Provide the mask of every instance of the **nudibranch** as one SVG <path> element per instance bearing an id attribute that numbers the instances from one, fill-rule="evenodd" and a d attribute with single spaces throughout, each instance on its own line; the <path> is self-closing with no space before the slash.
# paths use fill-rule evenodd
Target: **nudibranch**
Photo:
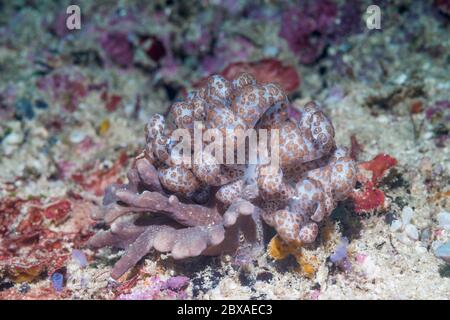
<path id="1" fill-rule="evenodd" d="M 298 120 L 288 117 L 289 100 L 281 88 L 275 83 L 258 83 L 252 75 L 243 72 L 230 82 L 218 74 L 211 76 L 205 86 L 189 94 L 184 101 L 177 101 L 171 106 L 168 118 L 154 113 L 145 127 L 146 147 L 135 159 L 129 172 L 127 184 L 110 186 L 105 193 L 102 210 L 93 217 L 108 223 L 109 229 L 97 233 L 90 241 L 91 247 L 113 246 L 125 249 L 125 253 L 113 268 L 111 275 L 116 280 L 152 249 L 168 253 L 176 260 L 203 255 L 215 255 L 230 253 L 247 246 L 262 246 L 263 223 L 274 228 L 284 242 L 309 243 L 315 242 L 322 220 L 329 216 L 338 203 L 348 196 L 356 182 L 355 162 L 347 155 L 347 151 L 335 145 L 333 125 L 316 102 L 310 102 L 301 108 Z M 277 144 L 267 143 L 265 151 L 252 162 L 246 156 L 244 163 L 224 162 L 225 154 L 234 159 L 242 149 L 247 156 L 254 146 L 241 141 L 225 147 L 224 142 L 231 134 L 237 137 L 248 130 L 269 133 L 267 138 Z M 185 146 L 182 153 L 178 151 L 180 131 L 184 133 L 182 140 Z M 278 157 L 276 165 L 266 160 Z"/>

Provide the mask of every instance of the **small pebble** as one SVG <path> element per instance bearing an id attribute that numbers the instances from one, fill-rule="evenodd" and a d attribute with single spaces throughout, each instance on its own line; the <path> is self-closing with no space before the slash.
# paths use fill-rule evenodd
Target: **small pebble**
<path id="1" fill-rule="evenodd" d="M 401 74 L 393 81 L 397 84 L 400 85 L 404 83 L 407 79 L 408 78 L 406 74 Z"/>
<path id="2" fill-rule="evenodd" d="M 419 233 L 417 227 L 411 224 L 407 224 L 405 228 L 405 232 L 410 239 L 415 241 L 419 239 Z"/>
<path id="3" fill-rule="evenodd" d="M 439 226 L 443 228 L 448 231 L 450 231 L 450 213 L 448 212 L 442 211 L 444 212 L 440 212 L 437 217 L 438 219 Z"/>
<path id="4" fill-rule="evenodd" d="M 64 276 L 60 273 L 56 272 L 52 274 L 51 279 L 53 287 L 57 292 L 61 292 L 63 287 Z"/>
<path id="5" fill-rule="evenodd" d="M 86 138 L 86 134 L 84 132 L 78 131 L 73 131 L 70 135 L 69 139 L 71 143 L 77 144 L 81 142 Z"/>
<path id="6" fill-rule="evenodd" d="M 375 262 L 373 258 L 369 256 L 367 256 L 362 265 L 362 269 L 366 276 L 370 279 L 371 279 L 375 278 L 377 271 L 377 267 Z"/>
<path id="7" fill-rule="evenodd" d="M 423 243 L 427 244 L 430 241 L 431 237 L 431 231 L 429 227 L 426 228 L 421 232 L 420 239 Z"/>
<path id="8" fill-rule="evenodd" d="M 279 51 L 277 47 L 273 46 L 267 46 L 263 48 L 265 49 L 264 50 L 265 56 L 268 56 L 273 57 L 277 55 L 278 51 Z"/>
<path id="9" fill-rule="evenodd" d="M 435 251 L 435 255 L 440 258 L 444 260 L 445 262 L 450 263 L 450 241 L 449 241 L 444 244 L 438 247 L 437 248 Z"/>
<path id="10" fill-rule="evenodd" d="M 413 214 L 414 213 L 412 208 L 407 206 L 402 209 L 402 213 L 401 218 L 402 216 L 402 221 L 403 225 L 407 225 L 410 224 Z"/>
<path id="11" fill-rule="evenodd" d="M 21 133 L 13 132 L 9 134 L 8 134 L 3 141 L 4 144 L 7 145 L 18 145 L 22 143 L 24 138 L 24 135 Z"/>
<path id="12" fill-rule="evenodd" d="M 433 169 L 433 177 L 437 177 L 442 175 L 444 173 L 444 169 L 442 165 L 440 164 L 436 164 Z"/>
<path id="13" fill-rule="evenodd" d="M 428 140 L 434 137 L 434 133 L 430 131 L 426 131 L 423 135 L 424 140 Z"/>
<path id="14" fill-rule="evenodd" d="M 77 263 L 81 268 L 85 268 L 88 264 L 87 259 L 84 253 L 80 250 L 74 249 L 72 252 L 72 257 Z"/>
<path id="15" fill-rule="evenodd" d="M 427 250 L 424 246 L 420 245 L 418 246 L 416 246 L 415 249 L 417 253 L 421 254 L 425 254 L 427 251 Z"/>

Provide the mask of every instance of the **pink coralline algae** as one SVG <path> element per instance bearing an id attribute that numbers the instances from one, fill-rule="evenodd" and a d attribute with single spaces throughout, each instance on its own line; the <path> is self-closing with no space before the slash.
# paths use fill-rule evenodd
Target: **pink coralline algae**
<path id="1" fill-rule="evenodd" d="M 187 298 L 187 294 L 184 289 L 187 287 L 189 278 L 182 276 L 177 276 L 164 280 L 157 276 L 145 280 L 146 285 L 142 288 L 137 287 L 132 289 L 131 293 L 124 294 L 120 294 L 118 297 L 119 300 L 172 300 L 176 299 L 178 300 Z"/>
<path id="2" fill-rule="evenodd" d="M 88 94 L 88 90 L 85 77 L 81 74 L 77 72 L 73 72 L 72 70 L 64 70 L 64 71 L 52 73 L 40 78 L 37 82 L 37 86 L 41 91 L 49 94 L 53 102 L 59 103 L 66 110 L 70 112 L 74 112 L 78 106 Z"/>
<path id="3" fill-rule="evenodd" d="M 289 102 L 283 90 L 275 83 L 259 83 L 251 74 L 243 73 L 230 81 L 219 75 L 212 75 L 203 87 L 189 94 L 184 101 L 174 102 L 168 119 L 157 113 L 151 117 L 146 127 L 146 148 L 135 160 L 128 174 L 128 184 L 113 184 L 105 192 L 102 210 L 94 213 L 93 218 L 104 222 L 110 226 L 109 230 L 100 231 L 89 241 L 92 248 L 111 246 L 127 249 L 112 271 L 111 276 L 116 279 L 120 277 L 152 249 L 169 253 L 175 260 L 202 255 L 217 255 L 262 246 L 263 223 L 273 226 L 284 241 L 300 245 L 315 242 L 322 221 L 329 216 L 339 201 L 344 200 L 353 189 L 356 182 L 356 170 L 354 162 L 344 149 L 335 146 L 333 125 L 316 102 L 310 102 L 301 108 L 298 120 L 290 119 L 288 115 Z M 221 161 L 218 150 L 223 150 L 219 137 L 236 136 L 238 142 L 241 132 L 255 128 L 259 136 L 265 128 L 275 143 L 265 147 L 255 162 L 246 160 L 242 163 Z M 219 134 L 209 142 L 200 141 L 200 153 L 194 150 L 195 143 L 182 153 L 176 152 L 174 133 L 180 129 L 192 134 L 183 143 L 190 142 L 198 130 L 205 133 L 210 129 Z M 251 147 L 241 141 L 226 149 L 236 159 L 243 144 L 246 155 Z M 278 153 L 279 165 L 275 166 L 266 161 L 269 155 L 273 158 Z M 188 158 L 194 161 L 179 161 Z"/>
<path id="4" fill-rule="evenodd" d="M 280 36 L 286 40 L 291 50 L 298 55 L 301 63 L 308 64 L 312 63 L 319 58 L 327 44 L 327 36 L 331 35 L 334 29 L 334 25 L 338 15 L 338 10 L 337 6 L 334 2 L 327 0 L 320 0 L 301 5 L 297 5 L 288 9 L 283 13 L 280 32 Z"/>
<path id="5" fill-rule="evenodd" d="M 74 229 L 69 232 L 53 232 L 51 226 L 66 221 L 73 212 L 73 203 L 66 199 L 60 199 L 46 206 L 42 205 L 39 199 L 31 199 L 27 200 L 16 198 L 7 198 L 0 200 L 0 273 L 6 274 L 9 278 L 16 282 L 29 282 L 46 272 L 49 276 L 63 267 L 69 256 L 69 251 L 66 243 L 71 243 L 75 246 L 82 246 L 91 235 L 88 230 L 89 224 L 77 227 L 71 223 L 65 225 Z"/>
<path id="6" fill-rule="evenodd" d="M 228 80 L 234 79 L 242 73 L 248 73 L 253 75 L 257 81 L 262 83 L 269 82 L 274 82 L 281 86 L 282 90 L 289 94 L 297 90 L 301 82 L 300 77 L 294 67 L 285 65 L 280 61 L 276 59 L 262 59 L 262 60 L 251 62 L 235 62 L 230 64 L 219 74 Z M 193 86 L 200 87 L 205 85 L 207 81 L 206 77 Z"/>
<path id="7" fill-rule="evenodd" d="M 253 62 L 238 62 L 230 64 L 227 68 L 222 71 L 221 75 L 230 80 L 236 77 L 243 72 L 253 74 L 258 82 L 275 82 L 279 84 L 286 93 L 291 93 L 298 89 L 300 82 L 300 78 L 294 67 L 284 65 L 279 60 L 273 59 L 265 59 Z"/>
<path id="8" fill-rule="evenodd" d="M 144 49 L 147 56 L 151 58 L 153 61 L 157 62 L 161 60 L 166 54 L 166 49 L 162 41 L 155 36 L 150 36 L 144 35 L 146 36 L 141 36 L 139 40 L 140 44 Z"/>
<path id="9" fill-rule="evenodd" d="M 388 170 L 397 164 L 397 160 L 394 158 L 386 154 L 380 154 L 370 161 L 363 162 L 358 165 L 358 173 L 357 180 L 361 183 L 362 187 L 359 189 L 352 192 L 350 196 L 353 202 L 355 212 L 359 214 L 368 212 L 372 212 L 375 210 L 385 208 L 385 196 L 383 191 L 377 188 L 381 180 L 385 175 Z"/>
<path id="10" fill-rule="evenodd" d="M 100 38 L 100 43 L 103 49 L 106 56 L 114 63 L 123 67 L 129 67 L 132 65 L 134 56 L 134 49 L 132 43 L 130 42 L 126 33 L 118 32 L 112 32 L 108 33 L 104 33 Z"/>
<path id="11" fill-rule="evenodd" d="M 71 175 L 72 180 L 79 185 L 85 190 L 93 193 L 98 196 L 101 196 L 109 184 L 114 183 L 120 182 L 120 178 L 118 176 L 121 168 L 126 164 L 128 159 L 125 152 L 120 154 L 119 158 L 115 161 L 111 167 L 106 169 L 101 168 L 99 163 L 92 164 L 90 163 L 86 166 Z"/>
<path id="12" fill-rule="evenodd" d="M 315 1 L 302 1 L 293 7 L 289 7 L 282 13 L 281 27 L 279 35 L 286 40 L 290 48 L 299 58 L 300 63 L 307 64 L 313 63 L 322 56 L 327 46 L 332 43 L 345 41 L 348 35 L 362 31 L 362 12 L 360 0 L 350 0 L 338 5 L 338 3 L 331 0 L 317 0 Z"/>

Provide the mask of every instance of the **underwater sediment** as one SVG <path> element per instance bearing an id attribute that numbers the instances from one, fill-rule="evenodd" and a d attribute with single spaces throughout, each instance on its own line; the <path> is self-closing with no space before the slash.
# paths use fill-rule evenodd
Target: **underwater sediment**
<path id="1" fill-rule="evenodd" d="M 69 30 L 66 24 L 68 2 L 38 1 L 33 6 L 11 2 L 2 4 L 0 15 L 0 299 L 352 299 L 448 299 L 450 290 L 449 244 L 450 239 L 449 64 L 449 13 L 447 1 L 386 1 L 378 4 L 381 11 L 380 29 L 367 27 L 369 1 L 318 0 L 297 2 L 235 1 L 200 2 L 189 7 L 182 1 L 108 4 L 80 0 L 81 29 Z M 172 157 L 175 144 L 170 135 L 179 128 L 193 134 L 195 123 L 224 134 L 251 129 L 279 130 L 280 169 L 265 175 L 262 163 L 225 165 L 205 151 L 203 165 L 184 165 Z"/>

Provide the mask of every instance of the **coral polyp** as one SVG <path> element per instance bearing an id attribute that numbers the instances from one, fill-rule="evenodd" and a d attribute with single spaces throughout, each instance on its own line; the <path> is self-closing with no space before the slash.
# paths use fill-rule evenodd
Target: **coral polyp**
<path id="1" fill-rule="evenodd" d="M 274 227 L 283 241 L 297 245 L 315 242 L 322 221 L 328 217 L 339 201 L 344 200 L 353 189 L 356 181 L 355 164 L 344 149 L 336 146 L 333 125 L 316 102 L 310 102 L 301 108 L 298 121 L 288 117 L 289 101 L 282 89 L 276 83 L 258 83 L 252 75 L 243 72 L 230 82 L 218 74 L 211 76 L 203 87 L 189 94 L 185 100 L 173 103 L 167 118 L 159 114 L 152 115 L 146 127 L 146 148 L 136 158 L 128 174 L 128 184 L 110 186 L 106 192 L 102 212 L 95 217 L 109 224 L 110 230 L 100 232 L 89 241 L 92 247 L 116 246 L 127 250 L 113 269 L 112 277 L 117 279 L 152 249 L 170 253 L 174 259 L 234 252 L 247 246 L 253 247 L 262 246 L 263 223 Z M 224 154 L 233 160 L 244 154 L 243 161 L 224 161 Z M 252 145 L 251 132 L 259 139 L 258 146 Z M 222 143 L 234 134 L 231 147 Z M 209 129 L 214 131 L 214 139 L 206 139 Z M 259 153 L 252 159 L 250 155 L 255 148 Z M 196 139 L 200 129 L 200 149 Z M 271 141 L 261 146 L 261 141 L 265 138 Z M 178 153 L 180 144 L 185 148 Z M 180 140 L 180 133 L 186 134 Z"/>

